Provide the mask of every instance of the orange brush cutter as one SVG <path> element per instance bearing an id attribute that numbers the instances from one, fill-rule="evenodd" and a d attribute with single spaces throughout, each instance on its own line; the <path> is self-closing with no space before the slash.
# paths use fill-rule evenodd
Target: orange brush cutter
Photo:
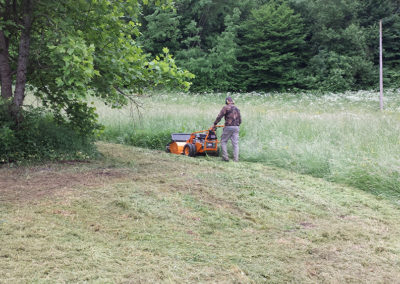
<path id="1" fill-rule="evenodd" d="M 184 155 L 192 157 L 203 154 L 218 156 L 219 154 L 219 149 L 218 147 L 219 141 L 217 138 L 216 131 L 214 128 L 210 128 L 210 129 L 198 131 L 190 134 L 182 133 L 177 133 L 171 134 L 172 141 L 166 145 L 166 152 L 180 155 Z M 223 125 L 218 125 L 215 127 L 223 127 Z"/>

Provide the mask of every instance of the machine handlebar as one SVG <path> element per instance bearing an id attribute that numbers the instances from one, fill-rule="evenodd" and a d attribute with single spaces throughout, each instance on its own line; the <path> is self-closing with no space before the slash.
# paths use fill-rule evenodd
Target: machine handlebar
<path id="1" fill-rule="evenodd" d="M 210 127 L 209 129 L 199 131 L 191 133 L 192 135 L 195 134 L 204 132 L 209 131 L 214 129 L 214 127 Z M 215 128 L 220 127 L 224 127 L 224 125 L 216 125 Z"/>

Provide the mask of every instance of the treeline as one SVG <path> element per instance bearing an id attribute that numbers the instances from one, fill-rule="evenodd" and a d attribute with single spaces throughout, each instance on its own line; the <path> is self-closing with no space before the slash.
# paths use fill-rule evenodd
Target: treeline
<path id="1" fill-rule="evenodd" d="M 384 82 L 386 87 L 400 87 L 400 2 L 396 0 L 276 0 L 176 0 L 174 9 L 146 6 L 141 16 L 141 34 L 137 40 L 146 52 L 156 55 L 161 53 L 166 46 L 175 57 L 178 64 L 195 74 L 192 90 L 199 91 L 235 91 L 313 89 L 329 91 L 337 91 L 359 89 L 369 89 L 377 87 L 379 68 L 379 20 L 383 18 L 384 74 Z"/>

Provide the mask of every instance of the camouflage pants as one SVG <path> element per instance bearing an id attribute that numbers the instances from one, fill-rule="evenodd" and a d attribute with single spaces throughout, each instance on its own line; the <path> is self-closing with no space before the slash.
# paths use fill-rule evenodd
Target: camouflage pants
<path id="1" fill-rule="evenodd" d="M 227 142 L 228 142 L 230 138 L 232 143 L 233 149 L 233 158 L 236 163 L 239 159 L 239 126 L 225 126 L 222 134 L 221 139 L 222 159 L 225 160 L 229 160 L 227 149 Z"/>

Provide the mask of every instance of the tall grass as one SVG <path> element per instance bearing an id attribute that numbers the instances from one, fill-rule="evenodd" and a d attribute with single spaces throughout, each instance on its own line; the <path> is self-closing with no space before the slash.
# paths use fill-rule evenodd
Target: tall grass
<path id="1" fill-rule="evenodd" d="M 235 100 L 242 113 L 243 121 L 240 133 L 240 159 L 246 161 L 259 162 L 292 170 L 298 172 L 357 187 L 381 195 L 400 198 L 400 103 L 399 92 L 394 90 L 385 94 L 386 111 L 379 112 L 378 94 L 374 92 L 351 92 L 340 94 L 261 94 L 257 93 L 239 94 L 230 94 Z M 111 111 L 97 102 L 101 121 L 106 127 L 101 138 L 105 140 L 162 150 L 170 138 L 170 133 L 179 132 L 190 132 L 208 128 L 213 122 L 223 104 L 226 94 L 169 94 L 161 93 L 142 98 L 143 108 L 140 115 L 129 108 Z"/>

